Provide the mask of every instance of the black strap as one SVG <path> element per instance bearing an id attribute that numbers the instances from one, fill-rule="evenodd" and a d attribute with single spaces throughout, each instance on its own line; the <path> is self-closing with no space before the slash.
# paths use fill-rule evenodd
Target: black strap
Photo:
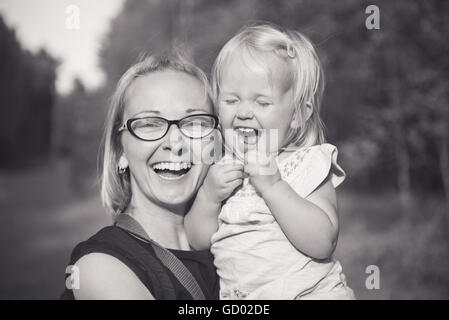
<path id="1" fill-rule="evenodd" d="M 141 268 L 145 271 L 148 278 L 151 284 L 151 294 L 158 300 L 172 300 L 176 299 L 176 293 L 171 280 L 160 261 L 150 253 L 139 243 L 133 239 L 127 231 L 120 228 L 118 228 L 116 232 L 110 234 L 109 241 L 124 252 L 130 252 L 133 258 L 137 260 L 141 264 Z"/>
<path id="2" fill-rule="evenodd" d="M 176 291 L 173 282 L 167 270 L 162 263 L 157 257 L 154 252 L 149 251 L 141 241 L 137 241 L 129 232 L 120 228 L 111 226 L 102 229 L 96 234 L 87 240 L 78 244 L 71 253 L 70 265 L 74 265 L 81 257 L 94 252 L 108 254 L 120 260 L 132 270 L 133 270 L 155 299 L 160 300 L 173 300 L 177 298 Z M 73 294 L 70 289 L 65 291 L 66 298 L 73 299 Z"/>
<path id="3" fill-rule="evenodd" d="M 156 255 L 161 261 L 173 274 L 191 295 L 194 300 L 205 300 L 204 294 L 194 277 L 184 264 L 173 254 L 168 250 L 151 239 L 143 228 L 137 221 L 128 214 L 122 213 L 117 218 L 115 224 L 116 226 L 121 228 L 143 241 L 150 243 L 154 250 Z"/>

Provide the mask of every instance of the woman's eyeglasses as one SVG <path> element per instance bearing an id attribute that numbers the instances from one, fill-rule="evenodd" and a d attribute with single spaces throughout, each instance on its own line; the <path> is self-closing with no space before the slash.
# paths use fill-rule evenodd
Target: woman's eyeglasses
<path id="1" fill-rule="evenodd" d="M 218 119 L 216 116 L 209 114 L 197 114 L 185 117 L 179 120 L 170 120 L 160 117 L 153 117 L 133 118 L 129 119 L 120 127 L 118 131 L 128 130 L 132 135 L 141 140 L 148 141 L 153 141 L 161 139 L 165 136 L 173 124 L 177 126 L 182 133 L 182 134 L 191 139 L 197 139 L 206 137 L 214 131 L 218 126 Z"/>

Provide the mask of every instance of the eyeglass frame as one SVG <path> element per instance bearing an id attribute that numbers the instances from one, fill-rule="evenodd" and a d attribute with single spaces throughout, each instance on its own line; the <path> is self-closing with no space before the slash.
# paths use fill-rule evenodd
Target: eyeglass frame
<path id="1" fill-rule="evenodd" d="M 176 125 L 180 132 L 186 137 L 190 139 L 201 139 L 206 137 L 210 135 L 214 130 L 218 128 L 219 124 L 219 120 L 216 115 L 203 113 L 201 114 L 195 114 L 187 116 L 177 120 L 171 120 L 161 117 L 156 116 L 152 116 L 136 118 L 131 118 L 127 119 L 123 125 L 119 127 L 118 132 L 120 133 L 125 130 L 129 132 L 135 137 L 140 140 L 145 141 L 156 141 L 162 139 L 166 136 L 170 129 L 172 125 Z M 134 131 L 131 126 L 132 122 L 143 119 L 148 119 L 146 118 L 151 118 L 163 120 L 167 122 L 168 124 L 166 131 L 160 138 L 156 139 L 144 139 L 138 136 Z M 179 123 L 183 120 L 190 117 L 194 117 L 197 116 L 207 116 L 213 118 L 215 122 L 211 132 L 204 136 L 197 138 L 186 135 L 180 127 Z"/>

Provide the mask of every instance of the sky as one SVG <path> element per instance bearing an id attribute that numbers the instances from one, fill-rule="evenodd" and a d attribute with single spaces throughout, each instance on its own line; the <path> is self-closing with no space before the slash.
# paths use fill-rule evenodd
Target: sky
<path id="1" fill-rule="evenodd" d="M 109 28 L 110 20 L 116 16 L 122 7 L 124 0 L 0 0 L 0 13 L 4 18 L 8 26 L 15 28 L 17 36 L 23 47 L 33 52 L 37 52 L 40 48 L 44 48 L 61 62 L 58 70 L 56 84 L 57 91 L 63 94 L 71 91 L 74 77 L 79 77 L 88 89 L 94 89 L 101 85 L 104 80 L 104 75 L 99 67 L 98 54 L 101 40 Z"/>

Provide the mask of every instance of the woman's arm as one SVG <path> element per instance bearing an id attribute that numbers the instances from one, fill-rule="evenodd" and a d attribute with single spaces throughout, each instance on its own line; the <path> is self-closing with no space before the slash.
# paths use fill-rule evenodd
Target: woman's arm
<path id="1" fill-rule="evenodd" d="M 333 252 L 337 242 L 339 226 L 338 225 L 338 220 L 336 194 L 335 189 L 327 178 L 318 188 L 305 199 L 300 196 L 285 181 L 280 180 L 270 187 L 262 191 L 262 196 L 285 234 L 289 240 L 297 249 L 314 258 L 321 259 L 329 257 Z"/>
<path id="2" fill-rule="evenodd" d="M 75 264 L 79 269 L 80 281 L 80 285 L 79 289 L 72 289 L 74 296 L 77 300 L 155 300 L 152 295 L 131 269 L 130 269 L 118 259 L 110 255 L 101 253 L 90 253 L 80 258 Z"/>

